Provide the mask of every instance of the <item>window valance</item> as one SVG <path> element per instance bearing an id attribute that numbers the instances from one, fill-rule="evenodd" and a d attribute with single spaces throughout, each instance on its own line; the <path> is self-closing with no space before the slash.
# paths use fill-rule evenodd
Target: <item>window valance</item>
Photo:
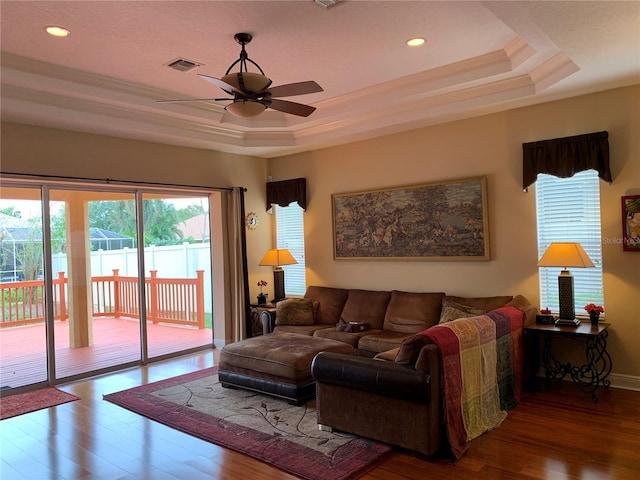
<path id="1" fill-rule="evenodd" d="M 593 169 L 597 171 L 600 178 L 608 182 L 612 181 L 609 163 L 609 155 L 608 132 L 604 131 L 594 133 L 527 143 L 523 143 L 523 186 L 525 190 L 536 181 L 537 175 L 541 173 L 552 175 L 563 178 L 571 177 L 578 172 Z"/>
<path id="2" fill-rule="evenodd" d="M 306 211 L 307 204 L 306 191 L 306 178 L 297 178 L 288 180 L 269 182 L 266 185 L 266 198 L 267 196 L 266 207 L 268 212 L 271 208 L 271 204 L 276 204 L 282 207 L 286 207 L 292 202 L 297 201 L 299 206 Z"/>

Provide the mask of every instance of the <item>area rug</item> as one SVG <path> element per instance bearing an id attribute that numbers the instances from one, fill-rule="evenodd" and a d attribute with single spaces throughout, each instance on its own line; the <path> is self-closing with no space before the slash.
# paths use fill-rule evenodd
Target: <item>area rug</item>
<path id="1" fill-rule="evenodd" d="M 283 400 L 244 390 L 223 388 L 218 381 L 217 366 L 207 369 L 104 396 L 106 400 L 166 425 L 210 442 L 251 456 L 302 478 L 310 480 L 340 480 L 357 478 L 374 466 L 391 448 L 384 444 L 342 433 L 319 431 L 317 423 L 317 414 L 313 400 L 302 406 L 294 406 Z"/>
<path id="2" fill-rule="evenodd" d="M 46 387 L 33 391 L 0 397 L 0 420 L 2 420 L 20 415 L 74 401 L 79 399 L 78 397 L 53 387 Z"/>

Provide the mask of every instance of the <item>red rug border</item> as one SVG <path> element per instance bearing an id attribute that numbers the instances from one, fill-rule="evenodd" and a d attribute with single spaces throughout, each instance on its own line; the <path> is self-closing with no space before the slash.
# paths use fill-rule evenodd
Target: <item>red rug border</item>
<path id="1" fill-rule="evenodd" d="M 259 435 L 263 434 L 188 408 L 164 400 L 151 394 L 157 390 L 217 374 L 215 366 L 105 395 L 104 400 L 157 422 L 213 444 L 245 454 L 292 474 L 310 480 L 344 480 L 358 478 L 373 468 L 392 450 L 390 446 L 371 440 L 357 437 L 340 449 L 336 449 L 338 460 L 334 466 L 323 465 L 303 455 L 305 448 L 292 442 L 275 438 L 269 448 L 258 451 L 247 449 L 245 443 L 250 434 Z M 379 457 L 372 461 L 367 458 L 357 459 L 358 465 L 351 468 L 336 471 L 335 467 L 343 461 L 353 461 L 352 450 L 357 447 L 364 448 L 368 453 Z M 244 440 L 237 442 L 214 438 L 213 431 L 223 429 L 226 433 L 235 428 L 243 433 L 236 440 Z M 299 470 L 287 466 L 283 459 L 297 452 Z M 181 421 L 179 426 L 171 417 L 177 414 Z M 280 448 L 284 441 L 288 447 L 286 453 Z M 208 428 L 201 428 L 204 422 Z"/>
<path id="2" fill-rule="evenodd" d="M 54 407 L 75 401 L 80 400 L 80 398 L 72 394 L 53 386 L 48 386 L 33 390 L 10 395 L 7 395 L 0 398 L 0 420 L 4 420 L 45 409 Z M 11 402 L 15 401 L 17 398 L 37 394 L 42 394 L 44 390 L 52 391 L 52 390 L 56 391 L 56 395 L 60 395 L 65 399 L 58 399 L 53 403 L 36 407 L 15 413 L 6 414 L 7 408 L 2 406 L 2 403 Z"/>

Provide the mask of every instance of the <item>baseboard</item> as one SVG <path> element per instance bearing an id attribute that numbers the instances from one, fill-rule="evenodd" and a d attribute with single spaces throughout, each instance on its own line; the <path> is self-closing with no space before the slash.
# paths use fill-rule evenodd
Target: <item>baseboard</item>
<path id="1" fill-rule="evenodd" d="M 629 390 L 640 391 L 640 377 L 636 376 L 617 374 L 613 373 L 609 375 L 609 379 L 611 383 L 611 387 Z"/>

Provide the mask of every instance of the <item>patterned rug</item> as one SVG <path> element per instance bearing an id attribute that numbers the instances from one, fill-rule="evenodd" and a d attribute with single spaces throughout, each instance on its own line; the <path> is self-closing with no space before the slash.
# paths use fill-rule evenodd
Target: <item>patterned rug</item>
<path id="1" fill-rule="evenodd" d="M 23 393 L 0 397 L 0 420 L 2 420 L 38 410 L 55 406 L 80 399 L 76 396 L 53 387 L 47 387 L 36 390 Z"/>
<path id="2" fill-rule="evenodd" d="M 375 465 L 391 448 L 373 441 L 341 433 L 319 431 L 317 424 L 317 414 L 313 400 L 302 406 L 293 406 L 282 400 L 248 391 L 223 388 L 218 381 L 217 366 L 207 369 L 104 396 L 105 400 L 164 424 L 215 444 L 232 449 L 251 456 L 305 479 L 314 480 L 336 480 L 357 478 Z"/>

